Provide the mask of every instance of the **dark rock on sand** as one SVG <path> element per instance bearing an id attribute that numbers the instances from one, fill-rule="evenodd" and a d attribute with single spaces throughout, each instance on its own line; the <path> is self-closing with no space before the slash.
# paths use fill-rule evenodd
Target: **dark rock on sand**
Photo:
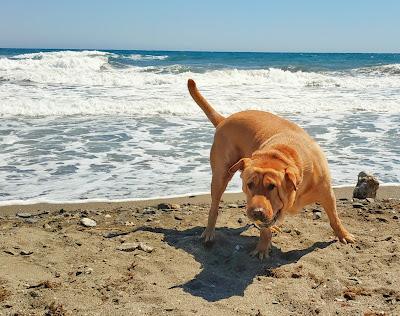
<path id="1" fill-rule="evenodd" d="M 358 181 L 356 186 L 353 192 L 353 198 L 363 199 L 370 198 L 374 198 L 376 197 L 376 193 L 379 187 L 379 183 L 377 179 L 375 177 L 364 172 L 360 172 L 358 176 Z"/>
<path id="2" fill-rule="evenodd" d="M 24 212 L 20 212 L 16 214 L 18 217 L 24 218 L 28 218 L 32 217 L 32 214 L 30 213 Z"/>

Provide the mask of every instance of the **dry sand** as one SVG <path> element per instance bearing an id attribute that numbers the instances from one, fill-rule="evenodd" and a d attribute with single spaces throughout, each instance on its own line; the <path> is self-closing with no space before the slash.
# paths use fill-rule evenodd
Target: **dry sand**
<path id="1" fill-rule="evenodd" d="M 207 249 L 199 238 L 205 224 L 209 207 L 209 196 L 117 203 L 44 204 L 0 207 L 0 315 L 323 315 L 400 315 L 400 256 L 399 252 L 400 228 L 400 187 L 382 187 L 375 202 L 351 201 L 351 188 L 337 189 L 338 209 L 343 222 L 350 232 L 357 236 L 357 244 L 341 245 L 335 240 L 324 211 L 320 219 L 315 213 L 320 210 L 319 206 L 310 206 L 297 215 L 286 219 L 280 232 L 274 236 L 271 256 L 262 262 L 248 255 L 257 242 L 258 230 L 249 224 L 244 214 L 243 194 L 226 194 L 222 203 L 215 244 Z M 84 216 L 97 221 L 97 227 L 84 227 L 79 223 Z M 156 207 L 161 202 L 173 204 L 172 209 L 160 210 Z"/>

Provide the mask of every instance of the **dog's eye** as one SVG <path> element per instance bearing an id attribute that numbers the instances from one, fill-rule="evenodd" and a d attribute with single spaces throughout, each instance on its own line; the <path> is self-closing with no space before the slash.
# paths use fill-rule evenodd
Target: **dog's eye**
<path id="1" fill-rule="evenodd" d="M 254 188 L 254 183 L 253 182 L 249 182 L 248 184 L 247 182 L 247 186 L 249 190 L 255 189 Z"/>
<path id="2" fill-rule="evenodd" d="M 275 187 L 275 185 L 274 184 L 270 184 L 267 186 L 267 190 L 270 191 L 272 191 Z"/>

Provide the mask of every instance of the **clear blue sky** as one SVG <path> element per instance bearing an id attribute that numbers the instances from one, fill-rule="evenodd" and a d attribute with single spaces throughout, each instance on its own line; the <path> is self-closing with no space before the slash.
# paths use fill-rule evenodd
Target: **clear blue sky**
<path id="1" fill-rule="evenodd" d="M 51 48 L 80 48 L 174 50 L 250 51 L 355 52 L 400 52 L 400 0 L 247 0 L 204 0 L 192 1 L 171 0 L 143 1 L 101 0 L 0 0 L 0 47 Z"/>

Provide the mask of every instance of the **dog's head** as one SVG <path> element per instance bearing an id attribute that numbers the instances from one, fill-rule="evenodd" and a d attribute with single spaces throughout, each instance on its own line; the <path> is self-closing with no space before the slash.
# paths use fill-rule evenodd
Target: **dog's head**
<path id="1" fill-rule="evenodd" d="M 261 227 L 269 227 L 275 224 L 284 211 L 293 205 L 295 198 L 297 189 L 302 180 L 302 175 L 297 165 L 285 157 L 282 157 L 282 153 L 270 153 L 241 159 L 228 170 L 232 174 L 239 170 L 241 171 L 242 184 L 242 188 L 247 198 L 247 207 L 246 211 L 249 218 Z"/>

